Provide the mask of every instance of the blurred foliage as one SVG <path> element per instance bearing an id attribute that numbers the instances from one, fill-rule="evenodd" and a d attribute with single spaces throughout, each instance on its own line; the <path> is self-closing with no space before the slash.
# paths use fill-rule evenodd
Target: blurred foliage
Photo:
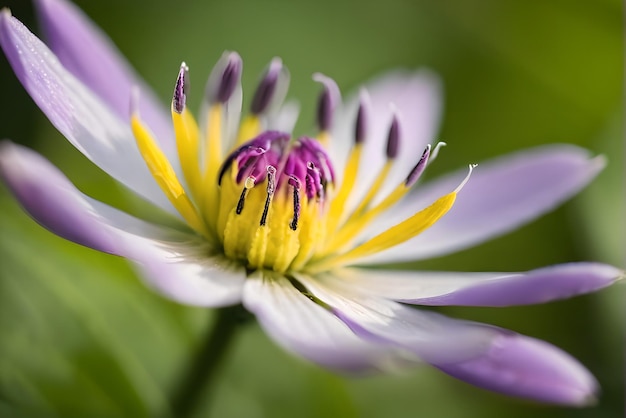
<path id="1" fill-rule="evenodd" d="M 449 143 L 434 169 L 440 172 L 517 149 L 552 142 L 576 143 L 608 156 L 609 166 L 585 192 L 563 207 L 520 230 L 459 254 L 420 263 L 419 267 L 455 270 L 519 270 L 574 260 L 597 260 L 623 266 L 625 254 L 623 112 L 623 3 L 616 0 L 569 0 L 377 1 L 319 0 L 314 2 L 235 0 L 173 2 L 162 0 L 92 2 L 83 0 L 76 3 L 107 32 L 164 101 L 168 101 L 180 61 L 185 60 L 192 68 L 191 106 L 198 105 L 206 75 L 224 49 L 238 50 L 245 62 L 244 89 L 250 94 L 264 65 L 275 55 L 281 56 L 292 72 L 290 97 L 300 99 L 303 113 L 298 128 L 303 133 L 311 126 L 319 87 L 309 79 L 316 70 L 332 76 L 346 93 L 379 72 L 396 67 L 430 67 L 440 74 L 446 86 L 446 113 L 439 138 Z M 146 289 L 125 261 L 65 242 L 40 228 L 26 216 L 2 186 L 0 202 L 0 417 L 151 417 L 166 408 L 165 397 L 178 377 L 177 373 L 210 324 L 212 312 L 173 304 Z M 354 379 L 338 376 L 290 356 L 272 343 L 254 323 L 243 330 L 232 350 L 209 408 L 215 417 L 299 416 L 384 417 L 415 416 L 470 417 L 617 417 L 623 414 L 624 374 L 623 369 L 624 285 L 598 293 L 547 305 L 502 309 L 443 308 L 446 314 L 484 321 L 548 340 L 576 356 L 597 376 L 604 390 L 596 408 L 578 410 L 544 406 L 507 398 L 477 389 L 427 368 L 400 375 Z M 35 148 L 64 170 L 80 189 L 96 197 L 124 207 L 124 195 L 115 184 L 64 141 L 37 110 L 2 59 L 0 83 L 3 93 L 0 135 Z M 14 14 L 38 33 L 30 4 L 23 0 L 8 0 Z"/>

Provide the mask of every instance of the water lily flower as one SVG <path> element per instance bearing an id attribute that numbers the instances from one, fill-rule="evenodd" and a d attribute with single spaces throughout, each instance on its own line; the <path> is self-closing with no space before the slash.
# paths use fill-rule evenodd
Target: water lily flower
<path id="1" fill-rule="evenodd" d="M 354 373 L 391 368 L 408 363 L 426 363 L 466 382 L 498 392 L 559 404 L 582 405 L 592 400 L 597 389 L 597 381 L 576 359 L 548 343 L 493 326 L 450 318 L 429 310 L 420 310 L 408 305 L 507 306 L 542 303 L 606 288 L 622 275 L 615 267 L 589 262 L 558 265 L 520 273 L 477 273 L 391 270 L 379 266 L 437 256 L 461 250 L 507 232 L 553 208 L 583 188 L 604 166 L 604 159 L 572 145 L 550 145 L 516 153 L 421 184 L 420 177 L 434 159 L 440 147 L 432 144 L 440 111 L 438 79 L 429 71 L 395 72 L 376 79 L 343 103 L 335 81 L 319 73 L 314 77 L 321 85 L 315 136 L 292 136 L 298 106 L 284 101 L 290 76 L 280 59 L 274 58 L 263 73 L 247 114 L 242 116 L 241 59 L 235 52 L 225 52 L 209 76 L 198 123 L 185 103 L 189 91 L 189 68 L 184 62 L 178 69 L 169 113 L 106 37 L 75 6 L 63 0 L 37 0 L 49 46 L 45 45 L 5 9 L 0 16 L 0 44 L 21 83 L 54 126 L 87 158 L 163 215 L 163 223 L 142 220 L 82 194 L 56 167 L 34 151 L 5 140 L 0 147 L 0 175 L 26 212 L 51 232 L 77 243 L 131 260 L 149 287 L 180 303 L 214 308 L 242 304 L 277 343 L 295 354 L 326 367 Z"/>

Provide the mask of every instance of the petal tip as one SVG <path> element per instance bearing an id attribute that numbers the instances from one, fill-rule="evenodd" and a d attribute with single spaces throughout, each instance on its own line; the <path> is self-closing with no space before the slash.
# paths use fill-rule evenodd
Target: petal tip
<path id="1" fill-rule="evenodd" d="M 444 372 L 479 387 L 508 395 L 530 399 L 551 404 L 579 407 L 591 406 L 597 398 L 599 384 L 593 375 L 573 357 L 549 343 L 520 335 L 506 333 L 493 340 L 490 347 L 480 356 L 465 362 L 437 366 Z"/>
<path id="2" fill-rule="evenodd" d="M 10 9 L 7 7 L 3 7 L 0 11 L 0 42 L 3 48 L 8 48 L 5 44 L 7 36 L 11 36 L 4 31 L 10 31 L 12 30 L 11 26 L 14 22 L 11 20 L 15 20 Z M 5 49 L 5 53 L 7 52 Z"/>
<path id="3" fill-rule="evenodd" d="M 597 393 L 590 393 L 586 394 L 582 393 L 580 398 L 578 402 L 574 402 L 571 406 L 581 408 L 593 407 L 597 405 L 599 400 Z"/>
<path id="4" fill-rule="evenodd" d="M 590 159 L 590 162 L 592 167 L 598 172 L 604 169 L 608 163 L 608 161 L 607 157 L 603 154 L 600 154 Z"/>

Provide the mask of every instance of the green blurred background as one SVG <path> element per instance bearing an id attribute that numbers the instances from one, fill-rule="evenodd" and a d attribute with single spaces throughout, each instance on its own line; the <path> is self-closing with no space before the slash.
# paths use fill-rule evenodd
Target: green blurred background
<path id="1" fill-rule="evenodd" d="M 623 267 L 625 231 L 623 121 L 623 6 L 620 0 L 573 0 L 377 1 L 320 0 L 312 2 L 277 0 L 164 1 L 76 1 L 110 36 L 166 103 L 181 60 L 190 64 L 192 80 L 191 105 L 198 105 L 208 71 L 225 49 L 237 50 L 244 59 L 244 91 L 250 96 L 260 72 L 273 56 L 281 56 L 293 75 L 290 96 L 302 102 L 300 133 L 311 127 L 319 86 L 310 80 L 316 70 L 332 76 L 346 93 L 380 72 L 397 67 L 430 67 L 440 74 L 445 84 L 445 116 L 439 138 L 449 143 L 434 168 L 438 173 L 522 148 L 553 142 L 575 143 L 608 156 L 609 166 L 590 187 L 566 205 L 516 232 L 463 252 L 415 265 L 420 268 L 477 271 L 527 270 L 553 263 L 581 260 L 608 262 Z M 148 291 L 124 261 L 67 242 L 43 230 L 22 213 L 4 186 L 0 186 L 0 417 L 138 417 L 158 415 L 183 366 L 212 320 L 211 311 L 176 305 Z M 487 322 L 550 341 L 576 356 L 596 375 L 604 390 L 596 407 L 588 409 L 564 409 L 508 398 L 466 385 L 427 367 L 400 375 L 347 379 L 295 358 L 273 344 L 253 322 L 239 334 L 209 404 L 197 416 L 234 417 L 502 417 L 622 417 L 624 404 L 623 315 L 624 285 L 597 293 L 547 305 L 500 309 L 474 308 L 444 308 L 445 314 Z M 31 101 L 9 69 L 6 59 L 0 59 L 0 135 L 35 148 L 61 167 L 82 191 L 124 207 L 124 197 L 118 187 L 63 140 Z M 39 34 L 31 4 L 24 0 L 8 0 L 13 13 Z"/>

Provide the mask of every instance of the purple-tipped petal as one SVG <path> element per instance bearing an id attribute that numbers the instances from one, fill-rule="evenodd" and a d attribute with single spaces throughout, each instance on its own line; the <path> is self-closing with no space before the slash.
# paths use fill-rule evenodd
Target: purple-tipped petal
<path id="1" fill-rule="evenodd" d="M 245 275 L 243 267 L 218 255 L 211 256 L 211 250 L 201 239 L 194 235 L 147 223 L 90 198 L 79 192 L 59 170 L 41 156 L 30 149 L 6 141 L 0 144 L 0 175 L 26 212 L 45 228 L 62 237 L 82 245 L 101 251 L 132 259 L 144 274 L 143 278 L 151 286 L 167 297 L 182 303 L 203 306 L 222 306 L 239 303 Z"/>
<path id="2" fill-rule="evenodd" d="M 123 120 L 127 120 L 132 86 L 138 86 L 142 91 L 139 107 L 143 119 L 155 134 L 168 155 L 174 155 L 175 147 L 169 114 L 153 92 L 141 79 L 108 37 L 76 6 L 64 0 L 36 0 L 36 7 L 48 45 L 66 69 L 86 85 Z"/>
<path id="3" fill-rule="evenodd" d="M 566 405 L 583 406 L 594 402 L 598 384 L 589 371 L 570 355 L 545 342 L 516 334 L 504 334 L 494 340 L 489 350 L 482 355 L 473 359 L 455 364 L 437 365 L 438 368 L 454 377 L 483 388 L 508 395 L 533 399 L 543 402 Z"/>
<path id="4" fill-rule="evenodd" d="M 321 131 L 328 131 L 332 129 L 335 118 L 335 111 L 341 102 L 341 94 L 339 88 L 334 80 L 320 73 L 315 73 L 313 76 L 313 80 L 322 84 L 323 88 L 318 101 L 317 118 L 318 129 Z"/>
<path id="5" fill-rule="evenodd" d="M 398 71 L 387 74 L 365 85 L 371 100 L 371 116 L 368 120 L 368 138 L 365 144 L 356 186 L 353 191 L 354 196 L 364 196 L 386 161 L 386 147 L 389 124 L 396 113 L 402 130 L 402 142 L 399 147 L 406 152 L 400 152 L 394 162 L 393 168 L 379 195 L 383 196 L 400 184 L 416 162 L 415 154 L 408 150 L 423 150 L 426 145 L 434 141 L 439 125 L 442 106 L 441 83 L 436 75 L 426 70 L 411 72 Z M 332 156 L 338 172 L 342 172 L 346 157 L 352 144 L 347 140 L 352 138 L 359 100 L 359 94 L 354 94 L 337 114 L 336 127 L 333 131 Z"/>
<path id="6" fill-rule="evenodd" d="M 261 271 L 247 279 L 244 289 L 243 304 L 247 309 L 255 314 L 260 324 L 277 343 L 287 350 L 328 368 L 349 372 L 362 372 L 386 367 L 393 356 L 393 349 L 367 342 L 359 338 L 343 323 L 331 313 L 305 296 L 283 277 L 263 277 Z"/>
<path id="7" fill-rule="evenodd" d="M 284 99 L 288 89 L 290 78 L 289 72 L 282 62 L 281 58 L 274 57 L 266 69 L 254 95 L 251 106 L 251 112 L 256 115 L 267 113 L 272 113 L 278 110 Z"/>
<path id="8" fill-rule="evenodd" d="M 428 230 L 398 246 L 382 252 L 362 261 L 363 264 L 389 263 L 422 259 L 447 254 L 472 246 L 510 231 L 553 209 L 581 190 L 603 169 L 605 162 L 604 157 L 592 157 L 587 150 L 575 146 L 558 144 L 530 149 L 482 163 L 475 169 L 471 178 L 457 197 L 454 206 L 447 214 Z M 438 198 L 452 191 L 467 174 L 466 169 L 421 186 L 382 217 L 377 219 L 366 233 L 372 236 L 400 222 Z"/>
<path id="9" fill-rule="evenodd" d="M 418 161 L 406 178 L 405 183 L 405 187 L 410 187 L 416 183 L 425 169 L 429 160 L 431 149 L 430 145 L 427 145 Z"/>
<path id="10" fill-rule="evenodd" d="M 225 103 L 230 100 L 241 81 L 243 63 L 239 55 L 235 52 L 225 52 L 215 66 L 210 75 L 206 90 L 206 94 L 207 98 L 210 103 Z"/>
<path id="11" fill-rule="evenodd" d="M 216 95 L 214 100 L 225 104 L 231 97 L 236 88 L 237 84 L 240 82 L 241 72 L 241 60 L 230 60 L 224 70 L 220 82 L 216 91 Z"/>
<path id="12" fill-rule="evenodd" d="M 155 182 L 138 150 L 132 133 L 128 124 L 112 113 L 110 109 L 86 87 L 65 69 L 43 43 L 38 39 L 20 22 L 11 16 L 7 9 L 0 13 L 0 43 L 17 76 L 27 91 L 56 128 L 83 154 L 111 176 L 136 193 L 169 212 L 178 216 L 176 211 Z"/>
<path id="13" fill-rule="evenodd" d="M 298 117 L 299 111 L 299 106 L 297 102 L 292 101 L 284 103 L 290 83 L 290 74 L 287 68 L 283 64 L 280 58 L 274 57 L 266 69 L 263 77 L 256 91 L 251 108 L 252 113 L 260 116 L 260 130 L 279 130 L 285 132 L 292 132 Z"/>
<path id="14" fill-rule="evenodd" d="M 514 396 L 529 398 L 545 402 L 573 405 L 583 405 L 592 400 L 597 388 L 596 380 L 580 363 L 566 353 L 547 343 L 483 324 L 450 319 L 429 311 L 419 311 L 391 301 L 362 295 L 349 284 L 338 282 L 336 277 L 327 276 L 315 279 L 298 276 L 298 280 L 316 297 L 331 307 L 337 316 L 343 320 L 359 337 L 373 342 L 393 344 L 408 350 L 447 373 L 477 386 Z"/>
<path id="15" fill-rule="evenodd" d="M 66 239 L 100 251 L 119 255 L 119 251 L 115 245 L 115 236 L 109 231 L 93 220 L 97 217 L 93 208 L 78 192 L 62 173 L 40 155 L 29 149 L 4 140 L 0 145 L 0 175 L 26 212 L 40 224 L 52 232 Z"/>
<path id="16" fill-rule="evenodd" d="M 398 156 L 400 149 L 400 145 L 401 133 L 400 124 L 396 114 L 394 115 L 391 122 L 387 138 L 386 155 L 388 159 L 394 159 Z"/>
<path id="17" fill-rule="evenodd" d="M 372 113 L 371 108 L 371 102 L 369 95 L 364 88 L 360 93 L 359 105 L 356 116 L 355 121 L 354 132 L 353 139 L 355 144 L 359 144 L 366 142 L 369 132 L 369 122 L 370 114 Z"/>
<path id="18" fill-rule="evenodd" d="M 370 295 L 412 304 L 438 306 L 452 305 L 463 306 L 482 306 L 499 307 L 543 303 L 592 292 L 608 286 L 624 276 L 624 272 L 614 267 L 598 263 L 570 263 L 538 269 L 523 273 L 490 273 L 390 271 L 355 269 L 345 273 L 342 277 L 352 287 Z"/>
<path id="19" fill-rule="evenodd" d="M 176 113 L 181 114 L 185 108 L 187 96 L 189 88 L 189 69 L 187 65 L 183 62 L 180 67 L 178 76 L 176 82 L 172 100 L 172 107 Z"/>
<path id="20" fill-rule="evenodd" d="M 200 116 L 200 126 L 202 132 L 207 132 L 208 126 L 207 114 L 209 108 L 217 103 L 228 94 L 228 100 L 222 104 L 224 107 L 224 121 L 222 125 L 222 149 L 231 149 L 234 144 L 240 121 L 242 106 L 242 96 L 241 77 L 243 66 L 241 58 L 236 52 L 225 51 L 214 67 L 208 79 L 205 89 L 205 93 Z M 225 78 L 225 72 L 230 74 Z"/>

